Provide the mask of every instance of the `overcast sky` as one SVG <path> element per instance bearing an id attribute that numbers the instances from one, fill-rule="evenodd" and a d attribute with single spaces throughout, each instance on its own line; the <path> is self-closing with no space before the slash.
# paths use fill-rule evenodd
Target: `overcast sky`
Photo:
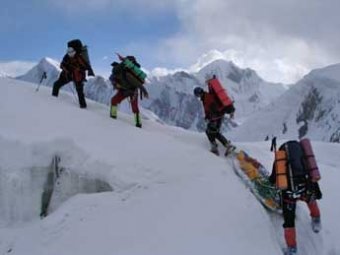
<path id="1" fill-rule="evenodd" d="M 340 0 L 184 0 L 16 0 L 2 0 L 0 11 L 0 61 L 18 60 L 35 62 L 46 55 L 59 60 L 64 55 L 66 42 L 70 39 L 80 38 L 89 45 L 93 64 L 99 73 L 107 73 L 111 70 L 109 65 L 115 57 L 114 52 L 136 55 L 144 67 L 150 70 L 157 67 L 195 69 L 216 58 L 223 58 L 233 61 L 240 66 L 253 68 L 266 80 L 289 83 L 297 80 L 312 69 L 340 62 L 340 14 Z"/>

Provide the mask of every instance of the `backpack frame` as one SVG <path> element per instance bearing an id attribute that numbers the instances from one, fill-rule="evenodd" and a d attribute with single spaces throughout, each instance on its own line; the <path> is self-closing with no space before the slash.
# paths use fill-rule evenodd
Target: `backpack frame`
<path id="1" fill-rule="evenodd" d="M 309 174 L 305 164 L 305 155 L 303 149 L 301 145 L 298 141 L 289 141 L 280 146 L 279 150 L 285 150 L 287 157 L 287 163 L 286 161 L 287 170 L 288 186 L 287 190 L 291 191 L 295 194 L 300 193 L 306 190 L 306 186 L 309 181 Z"/>

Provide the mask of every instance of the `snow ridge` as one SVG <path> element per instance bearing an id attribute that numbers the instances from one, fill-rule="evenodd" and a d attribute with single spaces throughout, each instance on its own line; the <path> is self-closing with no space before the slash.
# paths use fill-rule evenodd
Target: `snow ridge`
<path id="1" fill-rule="evenodd" d="M 339 99 L 340 95 L 340 80 L 337 80 L 336 74 L 336 70 L 340 71 L 340 64 L 322 69 L 313 71 L 292 87 L 284 94 L 267 107 L 247 120 L 239 129 L 234 131 L 231 135 L 234 139 L 241 141 L 258 141 L 263 140 L 268 136 L 277 136 L 282 139 L 298 139 L 304 137 L 308 137 L 315 140 L 334 142 L 340 142 L 340 103 Z"/>

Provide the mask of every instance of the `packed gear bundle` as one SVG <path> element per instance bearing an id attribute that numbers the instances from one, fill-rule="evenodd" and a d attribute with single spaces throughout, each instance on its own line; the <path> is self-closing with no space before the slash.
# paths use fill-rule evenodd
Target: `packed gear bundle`
<path id="1" fill-rule="evenodd" d="M 300 141 L 289 141 L 285 143 L 276 151 L 275 147 L 275 163 L 276 185 L 278 189 L 283 190 L 287 190 L 291 191 L 293 196 L 299 196 L 301 192 L 302 192 L 309 188 L 321 178 L 310 141 L 308 138 L 305 138 Z M 276 143 L 273 139 L 273 144 Z"/>
<path id="2" fill-rule="evenodd" d="M 133 56 L 128 56 L 125 58 L 118 54 L 119 59 L 121 60 L 123 65 L 139 80 L 143 83 L 144 83 L 147 76 L 140 68 L 141 67 L 139 63 L 137 62 L 135 57 Z"/>
<path id="3" fill-rule="evenodd" d="M 121 61 L 120 63 L 114 62 L 111 65 L 113 66 L 112 75 L 111 79 L 114 79 L 116 84 L 115 84 L 117 88 L 121 88 L 129 90 L 140 88 L 145 82 L 146 77 L 147 77 L 146 73 L 141 70 L 140 65 L 136 60 L 137 59 L 133 56 L 122 57 L 121 55 L 117 54 L 119 58 Z"/>
<path id="4" fill-rule="evenodd" d="M 321 177 L 318 166 L 317 165 L 313 150 L 309 139 L 305 138 L 300 141 L 300 143 L 303 149 L 304 153 L 305 161 L 305 165 L 309 174 L 310 178 L 312 182 L 316 182 L 320 180 L 322 178 Z"/>
<path id="5" fill-rule="evenodd" d="M 215 75 L 214 75 L 212 79 L 207 80 L 209 92 L 214 94 L 219 101 L 220 103 L 217 110 L 220 112 L 226 113 L 230 114 L 230 113 L 234 112 L 233 102 L 228 95 L 226 91 L 218 80 Z"/>

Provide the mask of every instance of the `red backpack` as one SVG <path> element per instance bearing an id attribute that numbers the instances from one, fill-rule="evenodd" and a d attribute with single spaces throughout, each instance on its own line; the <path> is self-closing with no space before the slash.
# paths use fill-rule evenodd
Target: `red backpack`
<path id="1" fill-rule="evenodd" d="M 220 106 L 218 110 L 222 112 L 229 113 L 235 112 L 234 111 L 233 102 L 228 95 L 226 91 L 222 86 L 218 79 L 215 77 L 214 77 L 206 82 L 208 83 L 209 92 L 215 94 L 216 98 L 221 102 Z"/>

